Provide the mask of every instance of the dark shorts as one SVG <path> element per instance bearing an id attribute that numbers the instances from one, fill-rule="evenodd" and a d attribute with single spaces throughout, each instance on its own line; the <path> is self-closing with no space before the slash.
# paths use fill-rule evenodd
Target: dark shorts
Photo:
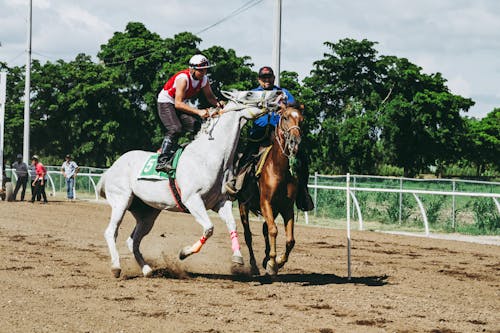
<path id="1" fill-rule="evenodd" d="M 194 115 L 188 114 L 179 110 L 175 109 L 174 104 L 170 103 L 157 103 L 158 110 L 158 114 L 162 123 L 166 129 L 166 136 L 173 137 L 178 137 L 184 133 L 189 132 L 191 133 L 196 132 L 200 129 L 201 123 L 200 118 Z"/>

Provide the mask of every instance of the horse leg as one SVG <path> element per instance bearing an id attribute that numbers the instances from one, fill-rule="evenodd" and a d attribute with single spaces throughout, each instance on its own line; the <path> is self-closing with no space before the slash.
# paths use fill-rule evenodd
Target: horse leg
<path id="1" fill-rule="evenodd" d="M 142 272 L 145 277 L 149 277 L 151 275 L 152 271 L 151 267 L 146 263 L 140 251 L 140 244 L 144 236 L 146 236 L 151 230 L 157 217 L 161 211 L 145 205 L 139 209 L 135 209 L 130 211 L 136 219 L 137 223 L 134 229 L 132 239 L 132 248 L 134 256 L 137 262 L 141 268 Z"/>
<path id="2" fill-rule="evenodd" d="M 269 259 L 266 265 L 266 273 L 270 275 L 276 275 L 278 271 L 278 267 L 276 264 L 276 240 L 278 232 L 277 227 L 275 223 L 275 218 L 270 201 L 261 199 L 261 208 L 262 214 L 266 221 L 268 231 L 269 239 L 269 253 L 268 255 Z"/>
<path id="3" fill-rule="evenodd" d="M 134 234 L 136 230 L 136 228 L 135 226 L 131 233 L 129 237 L 127 238 L 126 243 L 128 248 L 131 253 L 133 253 L 133 240 Z"/>
<path id="4" fill-rule="evenodd" d="M 244 228 L 244 232 L 245 242 L 249 251 L 251 271 L 251 275 L 261 275 L 257 266 L 252 244 L 252 234 L 250 229 L 249 220 L 249 209 L 247 205 L 240 203 L 239 205 L 240 217 Z"/>
<path id="5" fill-rule="evenodd" d="M 221 203 L 218 211 L 219 215 L 223 221 L 225 221 L 227 227 L 230 234 L 231 241 L 233 254 L 232 257 L 232 262 L 240 265 L 244 265 L 243 257 L 240 250 L 240 246 L 238 238 L 238 234 L 236 228 L 236 223 L 232 211 L 232 202 L 228 200 Z"/>
<path id="6" fill-rule="evenodd" d="M 294 214 L 293 205 L 287 209 L 286 208 L 285 214 L 282 213 L 283 218 L 285 227 L 286 235 L 286 251 L 277 261 L 278 268 L 282 268 L 288 260 L 289 255 L 293 248 L 295 244 L 294 233 Z"/>
<path id="7" fill-rule="evenodd" d="M 267 263 L 269 260 L 270 247 L 269 236 L 268 226 L 266 222 L 264 220 L 262 227 L 262 233 L 264 238 L 265 246 L 265 256 L 262 264 L 264 269 L 266 269 Z"/>
<path id="8" fill-rule="evenodd" d="M 110 221 L 104 233 L 104 236 L 108 246 L 110 252 L 111 260 L 111 270 L 114 276 L 117 278 L 120 276 L 121 272 L 120 262 L 119 258 L 119 254 L 116 245 L 116 239 L 118 235 L 118 229 L 121 223 L 126 210 L 128 205 L 128 201 L 121 204 L 112 204 L 112 209 Z"/>
<path id="9" fill-rule="evenodd" d="M 183 200 L 185 205 L 198 223 L 203 227 L 203 234 L 198 241 L 191 246 L 187 246 L 182 249 L 179 254 L 179 259 L 183 260 L 189 256 L 200 251 L 203 245 L 210 236 L 212 236 L 214 227 L 212 222 L 210 220 L 203 201 L 199 194 L 195 194 L 190 196 L 187 200 Z"/>

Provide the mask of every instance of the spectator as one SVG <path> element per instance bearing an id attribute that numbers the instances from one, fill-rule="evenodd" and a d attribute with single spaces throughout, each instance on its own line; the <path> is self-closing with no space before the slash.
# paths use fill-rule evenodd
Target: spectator
<path id="1" fill-rule="evenodd" d="M 75 179 L 79 169 L 78 165 L 73 160 L 72 162 L 71 157 L 68 153 L 65 157 L 65 162 L 63 162 L 61 169 L 61 171 L 65 179 L 67 191 L 67 199 L 73 201 L 74 199 L 74 193 Z"/>
<path id="2" fill-rule="evenodd" d="M 47 204 L 48 203 L 46 194 L 45 189 L 45 178 L 47 171 L 43 164 L 39 161 L 39 157 L 36 155 L 32 155 L 32 164 L 35 168 L 36 177 L 32 184 L 34 187 L 34 193 L 32 196 L 31 201 L 33 204 L 37 195 L 41 195 L 44 199 L 43 204 Z"/>
<path id="3" fill-rule="evenodd" d="M 17 157 L 17 161 L 12 164 L 12 168 L 14 169 L 17 176 L 17 180 L 15 188 L 13 195 L 13 200 L 16 200 L 17 194 L 22 185 L 22 190 L 20 198 L 21 201 L 25 201 L 24 200 L 26 189 L 28 178 L 28 168 L 27 164 L 22 161 L 22 155 L 18 153 Z"/>
<path id="4" fill-rule="evenodd" d="M 34 184 L 36 177 L 36 173 L 35 166 L 31 164 L 28 167 L 30 178 L 30 184 L 32 197 L 35 196 L 35 188 Z M 39 192 L 36 196 L 36 200 L 39 201 L 41 201 L 41 195 Z"/>

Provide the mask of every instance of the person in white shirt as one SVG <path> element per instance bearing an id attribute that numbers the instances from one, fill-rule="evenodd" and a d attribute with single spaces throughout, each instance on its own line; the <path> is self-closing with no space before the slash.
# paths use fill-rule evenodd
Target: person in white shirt
<path id="1" fill-rule="evenodd" d="M 67 199 L 70 200 L 74 200 L 74 191 L 75 179 L 79 169 L 78 165 L 73 160 L 72 162 L 71 157 L 68 153 L 65 157 L 65 162 L 62 164 L 61 171 L 65 179 L 67 190 Z"/>

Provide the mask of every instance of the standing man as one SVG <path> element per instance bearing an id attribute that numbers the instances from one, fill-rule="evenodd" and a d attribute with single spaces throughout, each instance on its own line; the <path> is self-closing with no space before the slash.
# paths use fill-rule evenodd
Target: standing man
<path id="1" fill-rule="evenodd" d="M 46 194 L 45 189 L 45 178 L 47 171 L 43 164 L 39 161 L 39 157 L 36 155 L 32 155 L 32 164 L 35 168 L 36 177 L 32 184 L 34 187 L 34 193 L 32 194 L 31 203 L 34 203 L 35 199 L 37 195 L 41 195 L 44 199 L 43 204 L 47 204 L 48 203 Z"/>
<path id="2" fill-rule="evenodd" d="M 73 201 L 74 199 L 74 193 L 75 179 L 79 169 L 78 165 L 73 160 L 72 162 L 71 157 L 68 153 L 65 157 L 65 162 L 63 162 L 61 169 L 62 175 L 64 176 L 66 184 L 67 190 L 67 199 Z"/>
<path id="3" fill-rule="evenodd" d="M 158 113 L 163 125 L 166 129 L 166 133 L 161 148 L 161 152 L 158 158 L 156 171 L 168 171 L 172 168 L 171 163 L 171 159 L 178 147 L 178 140 L 181 135 L 186 132 L 196 132 L 200 127 L 200 118 L 208 118 L 209 114 L 208 109 L 199 109 L 189 105 L 186 100 L 196 96 L 201 90 L 209 103 L 214 106 L 219 107 L 223 106 L 217 99 L 213 92 L 206 76 L 208 68 L 212 67 L 206 57 L 200 54 L 192 56 L 189 62 L 189 68 L 181 71 L 175 74 L 169 79 L 160 92 L 157 99 Z"/>
<path id="4" fill-rule="evenodd" d="M 18 192 L 22 185 L 22 190 L 20 200 L 24 201 L 25 194 L 28 180 L 28 168 L 27 164 L 22 161 L 22 155 L 18 154 L 16 158 L 18 159 L 12 164 L 12 168 L 14 169 L 17 176 L 17 180 L 15 189 L 13 195 L 13 200 L 16 200 L 16 197 Z"/>

